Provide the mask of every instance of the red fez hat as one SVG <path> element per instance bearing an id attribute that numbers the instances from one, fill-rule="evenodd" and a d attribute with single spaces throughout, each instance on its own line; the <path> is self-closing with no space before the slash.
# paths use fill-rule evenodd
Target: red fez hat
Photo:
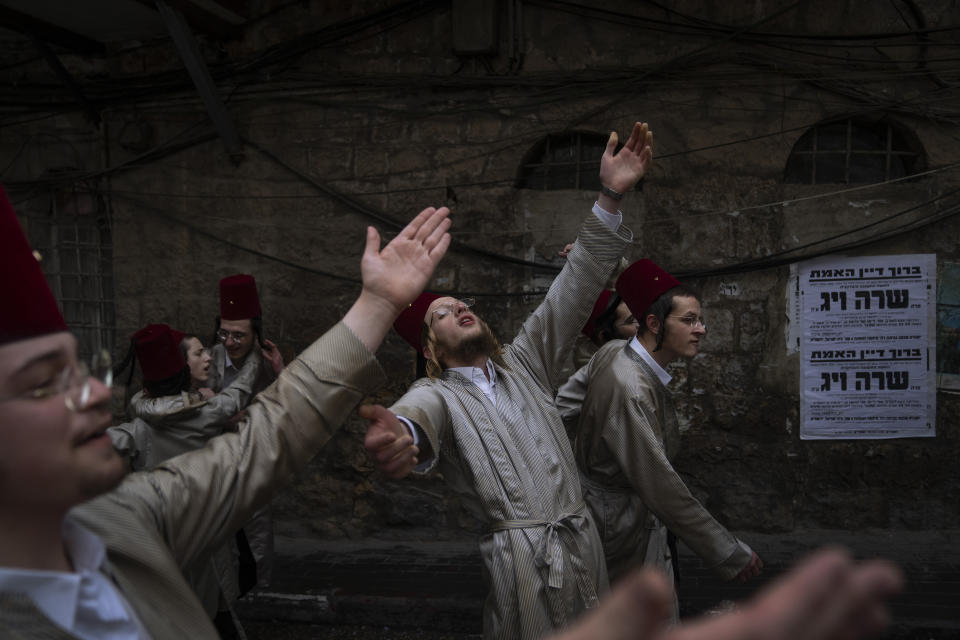
<path id="1" fill-rule="evenodd" d="M 220 315 L 223 320 L 238 320 L 254 318 L 262 315 L 254 276 L 247 274 L 236 274 L 223 278 L 220 282 Z"/>
<path id="2" fill-rule="evenodd" d="M 420 338 L 426 312 L 432 302 L 442 296 L 436 294 L 424 292 L 412 303 L 400 313 L 393 325 L 398 334 L 420 353 L 422 349 Z"/>
<path id="3" fill-rule="evenodd" d="M 608 310 L 614 292 L 608 289 L 604 289 L 597 298 L 592 311 L 586 323 L 582 329 L 582 333 L 588 337 L 592 337 L 597 328 L 596 323 L 599 317 L 603 315 Z"/>
<path id="4" fill-rule="evenodd" d="M 632 314 L 640 320 L 641 324 L 645 321 L 640 318 L 661 295 L 680 284 L 675 278 L 652 261 L 648 259 L 641 259 L 631 264 L 619 277 L 616 282 L 616 291 L 626 303 Z"/>
<path id="5" fill-rule="evenodd" d="M 38 258 L 30 247 L 4 189 L 0 185 L 0 271 L 3 275 L 0 289 L 3 311 L 0 315 L 0 344 L 68 330 L 67 326 L 38 262 Z"/>
<path id="6" fill-rule="evenodd" d="M 185 334 L 175 330 L 164 324 L 150 324 L 133 334 L 134 348 L 142 370 L 144 381 L 160 381 L 171 377 L 181 371 L 186 365 L 179 345 Z"/>

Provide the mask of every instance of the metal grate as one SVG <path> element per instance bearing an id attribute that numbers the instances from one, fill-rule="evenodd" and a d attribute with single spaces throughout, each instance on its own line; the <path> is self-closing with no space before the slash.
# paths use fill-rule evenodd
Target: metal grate
<path id="1" fill-rule="evenodd" d="M 922 154 L 916 150 L 918 145 L 910 143 L 908 134 L 888 122 L 848 118 L 818 125 L 803 134 L 793 148 L 785 169 L 784 181 L 788 183 L 811 184 L 842 183 L 873 183 L 912 175 L 920 169 Z"/>
<path id="2" fill-rule="evenodd" d="M 101 199 L 95 192 L 80 191 L 54 193 L 47 215 L 30 215 L 29 220 L 30 243 L 43 255 L 41 265 L 68 325 L 78 340 L 78 357 L 88 359 L 100 348 L 113 349 L 115 325 L 114 290 L 112 272 L 112 236 L 109 215 Z"/>
<path id="3" fill-rule="evenodd" d="M 566 189 L 599 190 L 600 185 L 598 173 L 600 159 L 606 146 L 607 137 L 593 132 L 570 132 L 547 136 L 533 147 L 522 164 L 517 186 L 521 188 L 537 190 L 555 190 Z"/>

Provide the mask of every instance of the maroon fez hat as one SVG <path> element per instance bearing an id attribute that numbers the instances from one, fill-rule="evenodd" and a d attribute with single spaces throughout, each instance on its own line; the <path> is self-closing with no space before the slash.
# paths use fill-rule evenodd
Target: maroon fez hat
<path id="1" fill-rule="evenodd" d="M 596 323 L 599 317 L 603 315 L 608 310 L 614 291 L 605 288 L 598 297 L 594 305 L 591 313 L 586 323 L 582 329 L 582 333 L 588 337 L 592 337 L 597 328 Z"/>
<path id="2" fill-rule="evenodd" d="M 426 312 L 432 302 L 442 296 L 436 294 L 424 292 L 418 298 L 399 314 L 393 325 L 399 335 L 420 353 L 422 349 L 420 338 Z"/>
<path id="3" fill-rule="evenodd" d="M 262 315 L 254 276 L 247 274 L 236 274 L 220 279 L 220 315 L 223 320 L 238 320 L 254 318 Z"/>
<path id="4" fill-rule="evenodd" d="M 134 348 L 143 373 L 144 381 L 159 381 L 169 378 L 178 373 L 184 368 L 186 364 L 179 346 L 185 334 L 175 330 L 164 324 L 150 324 L 133 334 Z"/>
<path id="5" fill-rule="evenodd" d="M 680 284 L 675 278 L 652 261 L 648 259 L 641 259 L 631 264 L 619 277 L 616 282 L 616 291 L 626 303 L 632 314 L 639 319 L 642 325 L 643 321 L 641 317 L 661 295 Z"/>
<path id="6" fill-rule="evenodd" d="M 4 310 L 0 316 L 0 344 L 68 330 L 67 326 L 38 262 L 39 258 L 30 247 L 4 189 L 0 185 L 0 271 L 3 275 L 0 285 L 0 299 Z"/>

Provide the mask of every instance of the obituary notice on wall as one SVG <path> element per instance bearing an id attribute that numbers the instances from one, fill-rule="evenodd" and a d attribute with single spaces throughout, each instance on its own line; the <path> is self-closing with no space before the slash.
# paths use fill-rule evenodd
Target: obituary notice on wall
<path id="1" fill-rule="evenodd" d="M 893 256 L 819 258 L 796 265 L 801 357 L 801 439 L 880 439 L 935 436 L 936 398 L 935 336 L 936 332 L 936 254 L 918 254 Z"/>

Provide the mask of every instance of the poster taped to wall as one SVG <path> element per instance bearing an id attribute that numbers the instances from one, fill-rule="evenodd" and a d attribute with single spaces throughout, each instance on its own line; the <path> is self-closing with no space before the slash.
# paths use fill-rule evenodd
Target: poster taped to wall
<path id="1" fill-rule="evenodd" d="M 895 256 L 818 258 L 798 265 L 801 339 L 801 439 L 872 439 L 935 436 L 936 399 L 935 326 L 936 254 L 916 254 Z"/>

